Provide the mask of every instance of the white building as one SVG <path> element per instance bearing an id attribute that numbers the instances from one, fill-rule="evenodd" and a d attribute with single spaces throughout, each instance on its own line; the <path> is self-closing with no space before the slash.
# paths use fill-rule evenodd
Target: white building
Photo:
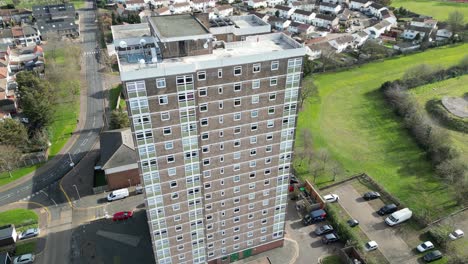
<path id="1" fill-rule="evenodd" d="M 248 6 L 249 6 L 255 9 L 260 8 L 264 8 L 268 6 L 266 5 L 268 5 L 266 0 L 248 0 Z"/>
<path id="2" fill-rule="evenodd" d="M 268 22 L 273 28 L 277 30 L 282 31 L 286 30 L 289 25 L 290 25 L 291 21 L 286 19 L 274 16 L 270 16 L 272 17 L 269 17 Z"/>
<path id="3" fill-rule="evenodd" d="M 145 1 L 143 0 L 127 0 L 126 3 L 126 10 L 137 10 L 144 9 L 146 5 Z"/>
<path id="4" fill-rule="evenodd" d="M 217 16 L 221 17 L 225 17 L 232 16 L 233 14 L 234 9 L 233 8 L 231 5 L 221 5 L 213 8 L 214 14 Z"/>
<path id="5" fill-rule="evenodd" d="M 170 11 L 169 7 L 162 7 L 155 10 L 156 15 L 171 15 L 171 11 Z"/>
<path id="6" fill-rule="evenodd" d="M 453 33 L 450 30 L 446 29 L 439 29 L 436 34 L 436 40 L 445 40 L 451 37 L 452 37 Z"/>
<path id="7" fill-rule="evenodd" d="M 319 11 L 322 13 L 327 14 L 331 14 L 335 15 L 338 14 L 341 9 L 342 9 L 341 5 L 337 4 L 325 3 L 320 3 L 319 7 Z"/>
<path id="8" fill-rule="evenodd" d="M 300 10 L 301 9 L 296 9 L 292 15 L 291 18 L 293 21 L 302 23 L 306 23 L 310 24 L 312 20 L 315 16 L 316 14 L 312 12 L 308 11 Z"/>
<path id="9" fill-rule="evenodd" d="M 367 8 L 372 2 L 368 0 L 351 0 L 349 4 L 349 8 L 352 10 L 362 10 L 367 9 Z"/>
<path id="10" fill-rule="evenodd" d="M 295 10 L 295 8 L 290 7 L 282 5 L 279 5 L 275 6 L 275 8 L 278 12 L 279 13 L 279 17 L 289 19 L 294 12 Z"/>
<path id="11" fill-rule="evenodd" d="M 159 8 L 157 7 L 167 6 L 169 5 L 169 1 L 167 0 L 145 0 L 145 3 L 149 4 L 150 2 L 154 7 Z"/>
<path id="12" fill-rule="evenodd" d="M 422 27 L 412 26 L 408 26 L 404 31 L 402 35 L 402 37 L 409 40 L 413 40 L 419 35 L 418 41 L 419 40 L 423 40 L 423 38 L 430 35 L 432 31 L 432 28 Z M 432 41 L 432 39 L 429 39 L 429 41 Z"/>
<path id="13" fill-rule="evenodd" d="M 214 7 L 216 2 L 213 0 L 193 0 L 190 2 L 191 6 L 194 10 L 205 11 L 209 8 L 210 8 Z"/>
<path id="14" fill-rule="evenodd" d="M 313 32 L 314 28 L 312 25 L 308 24 L 295 22 L 291 22 L 288 28 L 287 29 L 290 33 L 297 34 L 310 34 Z"/>
<path id="15" fill-rule="evenodd" d="M 353 37 L 350 35 L 346 35 L 330 40 L 329 43 L 332 47 L 336 49 L 336 53 L 340 53 L 349 47 L 353 47 L 354 41 Z"/>
<path id="16" fill-rule="evenodd" d="M 369 35 L 364 31 L 360 31 L 353 34 L 352 33 L 354 44 L 355 47 L 359 47 L 363 45 L 367 40 L 369 37 Z"/>
<path id="17" fill-rule="evenodd" d="M 410 20 L 410 25 L 412 26 L 421 27 L 425 27 L 435 29 L 437 28 L 437 20 L 430 18 L 413 18 L 411 22 Z"/>
<path id="18" fill-rule="evenodd" d="M 374 2 L 375 3 L 373 3 L 367 7 L 367 12 L 371 15 L 378 18 L 382 18 L 382 16 L 381 11 L 387 9 L 389 9 L 388 8 L 384 6 Z"/>
<path id="19" fill-rule="evenodd" d="M 320 14 L 316 14 L 311 23 L 315 26 L 318 27 L 331 29 L 329 28 L 336 28 L 337 24 L 338 26 L 339 21 L 338 17 L 328 15 Z"/>
<path id="20" fill-rule="evenodd" d="M 385 20 L 383 20 L 378 23 L 372 26 L 365 29 L 364 30 L 369 36 L 369 38 L 373 38 L 373 39 L 381 37 L 380 36 L 380 35 L 387 31 L 391 29 L 391 23 Z"/>
<path id="21" fill-rule="evenodd" d="M 274 7 L 278 5 L 283 3 L 285 1 L 281 0 L 267 0 L 267 3 L 268 7 Z"/>
<path id="22" fill-rule="evenodd" d="M 186 2 L 179 2 L 181 3 L 176 3 L 172 5 L 172 9 L 170 8 L 174 15 L 175 14 L 179 14 L 186 13 L 191 11 L 191 8 L 190 3 Z"/>

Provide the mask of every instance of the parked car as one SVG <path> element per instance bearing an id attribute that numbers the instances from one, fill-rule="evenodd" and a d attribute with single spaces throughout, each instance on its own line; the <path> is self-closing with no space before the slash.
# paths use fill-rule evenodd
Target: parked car
<path id="1" fill-rule="evenodd" d="M 112 201 L 116 200 L 123 199 L 129 196 L 129 192 L 127 188 L 123 188 L 125 189 L 120 189 L 113 191 L 108 194 L 107 199 L 109 202 Z"/>
<path id="2" fill-rule="evenodd" d="M 339 200 L 339 196 L 336 194 L 329 194 L 327 195 L 326 195 L 322 198 L 326 201 L 325 202 L 331 203 L 336 202 Z"/>
<path id="3" fill-rule="evenodd" d="M 376 199 L 380 197 L 380 193 L 372 191 L 371 192 L 367 192 L 363 195 L 363 199 L 366 200 L 371 200 Z"/>
<path id="4" fill-rule="evenodd" d="M 354 227 L 359 225 L 359 221 L 355 219 L 349 219 L 347 222 L 350 227 Z"/>
<path id="5" fill-rule="evenodd" d="M 14 258 L 13 263 L 16 264 L 23 264 L 30 263 L 34 262 L 35 258 L 36 257 L 32 254 L 24 254 Z"/>
<path id="6" fill-rule="evenodd" d="M 34 237 L 38 236 L 40 233 L 40 229 L 38 228 L 30 228 L 25 231 L 21 233 L 20 233 L 18 237 L 20 240 Z"/>
<path id="7" fill-rule="evenodd" d="M 309 225 L 313 223 L 318 222 L 325 220 L 327 214 L 326 213 L 323 209 L 318 209 L 320 210 L 315 210 L 311 212 L 308 214 L 306 214 L 302 221 L 304 225 Z"/>
<path id="8" fill-rule="evenodd" d="M 424 252 L 434 248 L 434 246 L 432 242 L 430 241 L 425 241 L 425 242 L 417 246 L 417 250 L 420 252 Z"/>
<path id="9" fill-rule="evenodd" d="M 133 212 L 131 211 L 125 211 L 121 212 L 118 212 L 113 215 L 113 221 L 126 220 L 133 217 Z"/>
<path id="10" fill-rule="evenodd" d="M 388 204 L 384 206 L 377 211 L 378 214 L 384 216 L 382 215 L 390 214 L 398 210 L 397 206 L 394 204 Z"/>
<path id="11" fill-rule="evenodd" d="M 367 242 L 364 246 L 365 250 L 368 251 L 372 251 L 377 249 L 378 248 L 378 244 L 374 241 L 371 241 Z"/>
<path id="12" fill-rule="evenodd" d="M 456 240 L 463 237 L 464 236 L 464 232 L 460 229 L 458 229 L 449 234 L 449 238 L 452 240 Z"/>
<path id="13" fill-rule="evenodd" d="M 412 217 L 412 211 L 408 208 L 404 208 L 393 213 L 388 217 L 385 219 L 385 223 L 390 226 L 393 226 L 401 223 L 408 220 Z"/>
<path id="14" fill-rule="evenodd" d="M 319 227 L 314 231 L 315 234 L 319 236 L 322 235 L 332 232 L 335 229 L 330 225 L 323 225 Z"/>
<path id="15" fill-rule="evenodd" d="M 137 185 L 135 188 L 135 193 L 138 194 L 142 194 L 143 192 L 143 187 L 141 185 Z"/>
<path id="16" fill-rule="evenodd" d="M 322 239 L 322 243 L 327 244 L 333 243 L 339 241 L 339 238 L 337 234 L 335 233 L 329 233 L 331 234 L 326 234 Z"/>
<path id="17" fill-rule="evenodd" d="M 299 181 L 295 175 L 290 175 L 290 184 L 295 184 L 299 183 Z"/>
<path id="18" fill-rule="evenodd" d="M 442 254 L 439 250 L 435 250 L 430 252 L 426 254 L 425 254 L 423 258 L 425 262 L 431 262 L 442 258 L 443 255 Z"/>

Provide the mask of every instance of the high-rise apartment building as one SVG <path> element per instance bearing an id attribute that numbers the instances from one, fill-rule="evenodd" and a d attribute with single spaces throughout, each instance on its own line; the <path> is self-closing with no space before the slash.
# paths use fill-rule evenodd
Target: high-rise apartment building
<path id="1" fill-rule="evenodd" d="M 305 47 L 282 33 L 271 33 L 267 24 L 253 16 L 235 17 L 228 19 L 210 21 L 187 14 L 181 15 L 149 17 L 147 23 L 134 25 L 114 26 L 112 31 L 136 147 L 139 158 L 139 167 L 145 191 L 148 221 L 157 263 L 224 263 L 281 246 L 283 242 L 286 204 L 297 111 L 297 105 Z"/>

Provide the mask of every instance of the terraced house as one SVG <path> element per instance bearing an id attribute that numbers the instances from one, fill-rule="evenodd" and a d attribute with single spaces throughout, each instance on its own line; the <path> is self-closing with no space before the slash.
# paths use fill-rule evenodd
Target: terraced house
<path id="1" fill-rule="evenodd" d="M 144 186 L 148 220 L 156 259 L 158 264 L 177 263 L 227 263 L 283 245 L 288 184 L 296 123 L 297 102 L 301 81 L 304 47 L 283 33 L 273 33 L 247 36 L 240 41 L 221 41 L 211 32 L 208 18 L 186 14 L 182 15 L 149 17 L 147 23 L 112 27 L 115 51 L 118 56 L 121 78 L 125 91 L 142 182 Z"/>

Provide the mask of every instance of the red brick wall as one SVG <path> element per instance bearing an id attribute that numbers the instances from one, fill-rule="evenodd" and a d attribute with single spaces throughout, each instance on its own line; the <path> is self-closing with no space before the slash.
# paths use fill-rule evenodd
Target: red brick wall
<path id="1" fill-rule="evenodd" d="M 108 186 L 109 190 L 112 190 L 129 187 L 129 182 L 128 180 L 130 179 L 132 187 L 138 184 L 140 184 L 140 179 L 138 167 L 130 170 L 116 173 L 108 174 L 106 176 Z"/>
<path id="2" fill-rule="evenodd" d="M 273 249 L 278 247 L 282 247 L 284 244 L 284 240 L 279 240 L 281 241 L 277 241 L 264 245 L 262 245 L 252 249 L 252 255 L 254 255 Z M 209 261 L 208 264 L 221 264 L 230 263 L 229 257 L 224 261 L 223 262 L 221 258 Z M 241 259 L 243 258 L 242 253 L 243 255 L 243 252 L 239 252 L 239 259 Z"/>

